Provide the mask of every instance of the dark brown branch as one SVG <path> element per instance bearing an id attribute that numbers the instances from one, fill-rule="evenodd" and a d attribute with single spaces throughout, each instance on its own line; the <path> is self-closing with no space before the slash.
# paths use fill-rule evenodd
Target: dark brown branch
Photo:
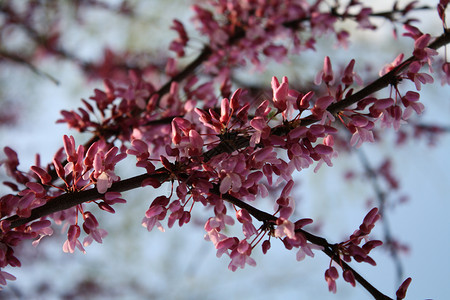
<path id="1" fill-rule="evenodd" d="M 362 276 L 340 258 L 339 254 L 334 250 L 334 246 L 328 242 L 325 238 L 314 235 L 302 229 L 295 230 L 304 235 L 307 240 L 312 243 L 323 247 L 322 252 L 323 252 L 343 268 L 343 270 L 349 270 L 353 273 L 355 280 L 363 286 L 375 299 L 386 300 L 393 300 L 382 293 L 371 284 Z M 211 192 L 219 196 L 228 202 L 242 209 L 244 209 L 250 214 L 258 220 L 262 222 L 270 222 L 275 223 L 277 219 L 275 216 L 260 210 L 227 193 L 228 194 L 220 194 L 219 189 L 219 185 L 215 184 Z"/>
<path id="2" fill-rule="evenodd" d="M 409 59 L 399 66 L 386 74 L 356 93 L 337 103 L 331 105 L 328 109 L 331 113 L 335 114 L 349 106 L 361 100 L 375 92 L 389 85 L 398 73 L 405 69 L 408 65 L 414 61 L 415 57 L 410 57 Z M 450 43 L 450 30 L 446 30 L 445 33 L 428 46 L 433 49 L 437 49 L 442 46 Z M 218 146 L 204 153 L 204 160 L 206 161 L 210 159 L 214 156 L 222 153 L 229 152 L 229 147 L 224 147 L 220 143 Z M 128 181 L 134 182 L 135 178 L 146 175 L 146 174 L 138 176 L 114 184 L 109 191 L 123 191 L 133 189 L 138 187 L 141 185 L 137 185 L 126 189 L 118 190 L 121 182 L 128 182 Z M 279 127 L 272 128 L 272 134 L 285 135 L 291 128 L 286 128 L 283 124 Z M 239 136 L 239 142 L 235 144 L 243 148 L 235 148 L 235 150 L 241 149 L 247 147 L 249 144 L 249 138 L 244 136 Z M 303 119 L 300 123 L 301 127 L 312 124 L 318 121 L 313 119 Z M 48 206 L 49 203 L 53 203 L 63 195 L 51 200 L 43 206 Z M 74 205 L 99 198 L 98 196 L 93 198 L 84 200 L 75 204 Z M 77 193 L 73 193 L 73 197 L 77 197 L 75 195 L 87 192 L 87 191 Z M 46 214 L 39 214 L 40 216 L 29 220 L 34 220 L 45 215 Z M 9 219 L 16 218 L 13 220 L 18 220 L 17 215 L 9 218 Z M 29 222 L 29 221 L 20 223 L 23 224 Z M 126 183 L 124 186 L 128 186 Z"/>
<path id="3" fill-rule="evenodd" d="M 224 140 L 219 143 L 218 145 L 211 149 L 207 151 L 203 154 L 204 160 L 205 162 L 209 161 L 213 157 L 223 153 L 231 153 L 239 149 L 244 149 L 249 146 L 250 142 L 249 138 L 245 136 L 238 136 L 232 141 Z"/>
<path id="4" fill-rule="evenodd" d="M 101 199 L 104 195 L 97 192 L 96 188 L 84 191 L 63 194 L 51 200 L 44 205 L 40 207 L 33 209 L 30 217 L 26 218 L 21 218 L 14 216 L 7 219 L 11 224 L 11 228 L 15 228 L 55 212 L 65 210 L 80 204 L 97 199 Z M 342 266 L 346 270 L 352 271 L 357 281 L 373 295 L 375 299 L 391 299 L 380 292 L 368 282 L 359 274 L 347 264 L 341 260 L 339 256 L 333 249 L 333 245 L 323 238 L 312 234 L 301 229 L 297 231 L 302 233 L 309 242 L 323 247 L 322 251 L 328 256 Z M 157 170 L 154 174 L 144 174 L 114 183 L 108 190 L 108 192 L 122 192 L 141 187 L 144 180 L 151 178 L 157 179 L 162 183 L 168 179 L 169 175 L 166 169 L 162 168 Z M 213 184 L 213 188 L 210 191 L 211 193 L 219 196 L 226 201 L 238 207 L 246 210 L 250 214 L 258 220 L 262 222 L 270 222 L 275 223 L 278 218 L 273 215 L 260 210 L 237 198 L 229 194 L 220 194 L 218 184 Z"/>
<path id="5" fill-rule="evenodd" d="M 212 193 L 219 196 L 223 199 L 232 204 L 240 208 L 245 210 L 259 221 L 264 222 L 272 222 L 274 223 L 277 219 L 277 217 L 266 212 L 260 210 L 235 197 L 227 193 L 225 194 L 220 194 L 219 190 L 219 186 L 218 184 L 214 184 L 212 189 L 209 191 Z"/>
<path id="6" fill-rule="evenodd" d="M 63 194 L 50 200 L 42 206 L 32 209 L 31 216 L 26 218 L 21 218 L 16 215 L 6 219 L 11 222 L 11 228 L 14 228 L 56 212 L 68 209 L 82 203 L 104 198 L 104 194 L 98 193 L 96 188 L 88 190 Z M 144 174 L 140 175 L 113 183 L 107 192 L 122 192 L 142 187 L 142 184 L 145 179 L 154 178 L 162 182 L 166 181 L 169 175 L 166 169 L 162 168 L 156 171 L 152 174 Z"/>

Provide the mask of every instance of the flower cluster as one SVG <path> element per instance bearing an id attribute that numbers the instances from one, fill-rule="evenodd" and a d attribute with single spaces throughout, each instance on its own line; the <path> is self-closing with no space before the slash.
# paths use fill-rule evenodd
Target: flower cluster
<path id="1" fill-rule="evenodd" d="M 375 248 L 382 245 L 384 243 L 379 240 L 368 240 L 368 236 L 374 227 L 376 222 L 381 218 L 377 208 L 373 208 L 365 217 L 362 224 L 358 227 L 360 228 L 354 232 L 347 241 L 340 243 L 336 246 L 340 254 L 340 258 L 346 262 L 350 262 L 353 259 L 358 262 L 365 262 L 375 266 L 376 264 L 374 260 L 368 254 Z M 336 267 L 331 265 L 325 272 L 325 277 L 329 290 L 334 293 L 336 292 L 336 279 L 340 278 Z M 343 279 L 355 287 L 355 277 L 351 270 L 343 268 Z M 363 240 L 367 241 L 361 247 L 360 244 Z"/>
<path id="2" fill-rule="evenodd" d="M 5 195 L 1 199 L 2 206 L 0 243 L 5 251 L 0 269 L 7 265 L 16 266 L 21 264 L 13 254 L 13 248 L 23 239 L 35 239 L 33 245 L 37 245 L 42 238 L 52 234 L 51 223 L 47 218 L 51 218 L 57 223 L 65 223 L 69 226 L 68 233 L 68 238 L 63 247 L 64 252 L 72 252 L 77 248 L 84 252 L 82 244 L 78 240 L 81 232 L 78 222 L 78 212 L 82 212 L 83 224 L 83 229 L 87 235 L 83 243 L 85 247 L 94 240 L 100 243 L 106 234 L 105 230 L 98 228 L 98 222 L 92 213 L 84 210 L 84 204 L 79 204 L 69 209 L 56 212 L 28 225 L 22 225 L 16 224 L 17 217 L 24 218 L 31 217 L 35 208 L 46 206 L 60 196 L 74 194 L 87 190 L 95 184 L 99 202 L 95 202 L 100 209 L 110 212 L 114 212 L 112 205 L 116 203 L 122 203 L 126 201 L 120 198 L 120 193 L 107 192 L 113 182 L 121 180 L 114 172 L 116 164 L 127 155 L 123 153 L 118 154 L 118 147 L 108 148 L 106 142 L 98 141 L 92 144 L 86 152 L 81 144 L 77 148 L 73 137 L 64 136 L 63 141 L 64 147 L 57 152 L 53 160 L 53 170 L 49 167 L 45 169 L 38 163 L 30 168 L 30 172 L 26 173 L 18 170 L 19 162 L 17 154 L 10 148 L 4 148 L 7 159 L 1 163 L 6 166 L 8 174 L 17 182 L 8 184 L 17 193 Z M 52 176 L 57 176 L 61 183 L 57 183 L 57 180 Z M 9 278 L 5 271 L 4 277 Z"/>
<path id="3" fill-rule="evenodd" d="M 290 51 L 297 52 L 315 49 L 316 37 L 330 33 L 335 35 L 338 42 L 345 45 L 349 36 L 349 32 L 344 30 L 337 30 L 336 25 L 340 20 L 353 19 L 364 29 L 373 30 L 377 28 L 370 22 L 369 16 L 372 11 L 370 7 L 364 7 L 362 3 L 355 1 L 351 1 L 345 4 L 336 2 L 335 6 L 328 8 L 331 10 L 322 10 L 320 5 L 315 4 L 304 1 L 293 2 L 289 3 L 289 9 L 285 9 L 285 3 L 281 0 L 267 2 L 237 1 L 208 1 L 213 10 L 197 5 L 193 7 L 195 14 L 194 18 L 201 33 L 209 38 L 209 44 L 214 53 L 209 60 L 211 69 L 216 70 L 222 65 L 227 68 L 240 64 L 246 64 L 246 58 L 259 69 L 265 67 L 261 60 L 261 52 L 266 57 L 281 63 Z M 285 43 L 280 42 L 281 37 L 289 37 L 294 48 L 286 47 Z M 313 35 L 305 40 L 300 34 L 307 27 Z M 357 14 L 350 14 L 349 11 L 360 9 Z M 216 11 L 220 17 L 215 16 Z"/>
<path id="4" fill-rule="evenodd" d="M 322 250 L 336 262 L 325 271 L 325 279 L 331 292 L 335 292 L 340 265 L 344 280 L 355 286 L 355 272 L 345 264 L 353 260 L 376 265 L 369 254 L 381 241 L 369 239 L 369 234 L 380 217 L 377 207 L 370 211 L 359 228 L 345 241 L 334 245 L 305 231 L 311 219 L 292 220 L 295 210 L 293 173 L 315 165 L 315 172 L 324 164 L 331 166 L 338 153 L 341 123 L 351 134 L 344 144 L 359 147 L 365 142 L 375 142 L 375 126 L 399 128 L 415 113 L 421 114 L 425 107 L 418 99 L 423 84 L 433 83 L 433 77 L 421 69 L 427 65 L 432 73 L 433 57 L 437 54 L 431 37 L 405 21 L 406 36 L 415 40 L 411 58 L 405 60 L 403 53 L 380 72 L 381 79 L 354 93 L 355 85 L 362 86 L 364 82 L 355 70 L 356 62 L 353 58 L 340 72 L 327 56 L 314 81 L 317 86 L 306 92 L 293 89 L 287 77 L 271 77 L 272 96 L 255 101 L 240 87 L 232 93 L 233 73 L 235 67 L 251 63 L 257 69 L 263 68 L 262 56 L 282 63 L 290 54 L 314 49 L 316 37 L 332 33 L 341 45 L 347 45 L 348 31 L 335 29 L 340 20 L 355 20 L 360 28 L 373 30 L 377 27 L 371 23 L 372 10 L 357 1 L 335 2 L 334 6 L 318 1 L 314 4 L 303 1 L 207 1 L 210 6 L 193 5 L 194 19 L 200 32 L 209 40 L 198 57 L 183 70 L 179 70 L 180 58 L 185 58 L 190 38 L 183 24 L 175 19 L 171 28 L 178 34 L 168 47 L 177 56 L 166 58 L 162 66 L 151 69 L 129 71 L 127 79 L 107 78 L 103 92 L 99 89 L 76 111 L 63 111 L 60 121 L 81 132 L 91 132 L 94 137 L 85 145 L 76 146 L 74 137 L 63 136 L 63 145 L 49 166 L 43 167 L 38 160 L 29 172 L 18 171 L 19 162 L 17 154 L 11 148 L 5 148 L 6 159 L 1 162 L 14 182 L 5 182 L 14 192 L 0 198 L 0 268 L 7 266 L 21 266 L 12 249 L 23 239 L 33 239 L 36 245 L 45 236 L 52 234 L 50 218 L 67 229 L 67 239 L 62 247 L 65 252 L 81 251 L 94 241 L 101 243 L 107 232 L 101 228 L 88 203 L 113 214 L 113 204 L 124 203 L 120 191 L 146 186 L 159 187 L 165 182 L 172 182 L 171 194 L 157 196 L 144 214 L 141 224 L 149 231 L 156 227 L 164 232 L 164 220 L 169 228 L 189 223 L 195 206 L 204 206 L 211 215 L 204 220 L 205 238 L 213 243 L 219 257 L 225 254 L 230 258 L 229 269 L 235 271 L 248 265 L 257 265 L 251 254 L 260 242 L 263 253 L 269 251 L 273 238 L 282 241 L 287 250 L 296 249 L 297 261 L 314 255 L 313 250 Z M 145 169 L 145 173 L 123 181 L 116 173 L 115 166 L 128 155 L 136 157 L 136 167 Z M 283 187 L 271 213 L 261 211 L 252 205 L 258 197 L 265 197 L 279 186 Z M 393 189 L 398 185 L 387 163 L 378 170 Z M 413 1 L 402 10 L 395 7 L 391 15 L 383 16 L 395 23 L 394 11 L 405 15 L 417 5 Z M 238 221 L 243 235 L 227 236 L 227 228 Z M 401 91 L 400 84 L 403 79 L 413 82 L 416 90 Z M 445 11 L 448 1 L 440 1 L 438 8 L 439 16 L 445 25 Z M 392 88 L 389 96 L 379 97 L 372 92 L 388 86 Z M 397 298 L 403 298 L 411 279 L 407 279 L 397 292 Z M 450 67 L 446 61 L 442 67 L 445 82 L 450 82 Z M 14 277 L 8 273 L 0 270 L 0 285 Z M 203 65 L 202 77 L 195 71 Z M 56 50 L 47 40 L 47 49 Z M 159 83 L 160 78 L 166 78 L 166 84 Z M 115 57 L 110 51 L 104 58 Z M 222 96 L 217 104 L 217 90 Z M 307 39 L 303 33 L 307 28 L 309 32 Z M 291 43 L 282 42 L 287 36 Z M 81 242 L 82 230 L 86 235 Z"/>
<path id="5" fill-rule="evenodd" d="M 311 111 L 313 116 L 323 124 L 330 124 L 334 122 L 336 115 L 351 134 L 350 145 L 359 147 L 365 142 L 374 142 L 375 123 L 379 121 L 382 127 L 392 127 L 398 131 L 402 123 L 406 123 L 413 113 L 420 114 L 424 111 L 424 105 L 418 101 L 420 96 L 416 91 L 407 91 L 403 94 L 398 87 L 398 83 L 403 79 L 408 79 L 414 83 L 418 92 L 421 88 L 421 84 L 433 83 L 433 79 L 428 73 L 420 73 L 421 68 L 426 64 L 431 66 L 432 58 L 438 52 L 428 47 L 431 36 L 420 33 L 410 34 L 416 40 L 413 58 L 410 62 L 405 62 L 403 54 L 399 55 L 394 62 L 383 68 L 379 75 L 386 76 L 390 71 L 394 76 L 391 83 L 395 92 L 393 96 L 386 98 L 367 97 L 357 102 L 356 107 L 350 103 L 347 108 L 334 112 L 333 105 L 338 106 L 352 96 L 353 91 L 350 87 L 355 82 L 361 85 L 362 81 L 358 74 L 354 72 L 355 60 L 350 61 L 342 74 L 340 82 L 335 83 L 335 77 L 329 57 L 325 57 L 323 69 L 317 74 L 315 84 L 323 83 L 327 86 L 328 94 L 317 99 Z M 415 27 L 406 26 L 410 33 L 415 31 Z"/>
<path id="6" fill-rule="evenodd" d="M 94 184 L 95 184 L 99 193 L 104 194 L 114 181 L 121 180 L 114 172 L 115 165 L 120 161 L 126 157 L 125 153 L 118 154 L 119 149 L 115 147 L 110 148 L 105 154 L 105 150 L 107 147 L 106 143 L 99 141 L 93 143 L 85 153 L 84 148 L 81 144 L 76 149 L 75 141 L 73 137 L 64 136 L 64 150 L 66 154 L 67 163 L 63 166 L 61 162 L 62 154 L 62 149 L 56 154 L 53 163 L 54 169 L 57 175 L 63 182 L 65 187 L 54 186 L 51 184 L 52 176 L 44 169 L 38 166 L 32 166 L 31 169 L 40 179 L 43 185 L 49 185 L 59 190 L 67 192 L 72 192 L 81 191 Z"/>

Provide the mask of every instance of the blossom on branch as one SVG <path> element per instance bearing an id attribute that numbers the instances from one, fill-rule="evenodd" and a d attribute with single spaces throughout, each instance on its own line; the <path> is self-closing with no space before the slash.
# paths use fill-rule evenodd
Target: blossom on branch
<path id="1" fill-rule="evenodd" d="M 20 170 L 18 155 L 10 148 L 4 147 L 6 158 L 1 161 L 10 180 L 4 184 L 13 191 L 0 197 L 0 285 L 15 278 L 1 269 L 10 266 L 15 267 L 21 264 L 14 254 L 14 249 L 22 240 L 31 239 L 36 246 L 44 236 L 52 235 L 51 220 L 68 232 L 62 251 L 72 253 L 77 249 L 81 251 L 94 241 L 102 243 L 107 233 L 100 225 L 90 206 L 96 205 L 102 210 L 113 213 L 115 203 L 127 203 L 120 192 L 146 186 L 156 189 L 165 183 L 171 186 L 169 195 L 156 196 L 143 215 L 141 225 L 149 231 L 156 227 L 163 232 L 165 221 L 168 228 L 189 223 L 200 205 L 209 215 L 204 218 L 205 239 L 212 242 L 219 257 L 225 254 L 230 258 L 229 269 L 233 271 L 257 263 L 252 257 L 253 251 L 260 242 L 264 254 L 274 241 L 281 241 L 287 250 L 295 249 L 298 262 L 320 250 L 330 257 L 330 264 L 325 272 L 328 289 L 335 294 L 339 266 L 345 281 L 354 286 L 363 279 L 348 263 L 354 261 L 376 264 L 369 254 L 384 242 L 370 238 L 372 229 L 381 217 L 377 208 L 372 209 L 346 241 L 333 244 L 303 228 L 313 221 L 309 219 L 291 220 L 295 214 L 296 197 L 292 194 L 296 170 L 300 172 L 316 162 L 315 172 L 324 164 L 331 167 L 338 152 L 361 146 L 365 142 L 377 142 L 378 127 L 392 127 L 397 131 L 415 112 L 418 116 L 425 110 L 418 93 L 424 84 L 433 82 L 431 65 L 437 49 L 448 42 L 445 11 L 449 1 L 440 1 L 437 8 L 445 33 L 436 39 L 413 26 L 409 14 L 418 8 L 414 0 L 402 9 L 395 3 L 391 11 L 378 13 L 358 1 L 262 1 L 199 1 L 193 7 L 193 22 L 204 40 L 196 58 L 185 57 L 191 35 L 180 20 L 174 20 L 170 28 L 176 32 L 176 37 L 167 44 L 173 57 L 167 57 L 167 51 L 160 51 L 151 63 L 145 60 L 149 53 L 127 62 L 130 56 L 106 49 L 101 62 L 85 62 L 69 51 L 59 49 L 60 33 L 44 33 L 32 20 L 38 19 L 32 6 L 25 5 L 26 17 L 7 1 L 2 8 L 1 31 L 10 32 L 9 25 L 22 29 L 42 53 L 72 60 L 84 71 L 96 77 L 105 73 L 104 87 L 95 89 L 77 110 L 63 110 L 59 121 L 83 134 L 91 134 L 85 145 L 77 145 L 73 136 L 64 135 L 62 145 L 49 165 L 42 165 L 40 159 L 27 171 Z M 340 23 L 349 20 L 356 22 L 359 29 L 376 30 L 373 18 L 383 18 L 395 25 L 404 24 L 406 35 L 414 40 L 412 57 L 405 59 L 403 53 L 381 70 L 379 79 L 365 86 L 355 70 L 356 60 L 352 59 L 336 73 L 329 56 L 325 56 L 322 68 L 314 79 L 315 87 L 308 86 L 308 80 L 300 82 L 271 76 L 271 96 L 266 97 L 261 87 L 253 88 L 248 81 L 239 82 L 242 70 L 252 68 L 258 71 L 275 62 L 286 62 L 292 55 L 316 49 L 319 36 L 336 38 L 340 47 L 348 45 L 352 32 L 340 29 Z M 115 166 L 128 155 L 136 157 L 136 167 L 145 169 L 145 173 L 121 181 Z M 398 189 L 398 182 L 392 176 L 388 161 L 376 173 L 386 179 L 390 189 Z M 272 199 L 273 212 L 266 212 L 259 209 L 258 196 Z M 450 82 L 450 68 L 446 59 L 442 66 L 443 82 Z M 400 286 L 396 294 L 399 299 L 404 297 L 411 278 Z M 414 82 L 415 90 L 403 90 L 402 79 Z M 112 60 L 123 62 L 121 76 L 117 76 Z M 390 95 L 381 97 L 375 92 L 390 86 Z M 227 236 L 235 222 L 240 229 L 236 236 Z M 266 197 L 278 188 L 282 190 L 279 198 Z M 14 56 L 1 49 L 0 56 L 14 60 Z M 430 74 L 420 71 L 428 63 Z M 341 134 L 341 129 L 349 131 L 352 137 Z M 381 293 L 363 284 L 373 294 Z M 32 59 L 40 54 L 30 50 Z M 234 88 L 242 83 L 248 88 Z"/>

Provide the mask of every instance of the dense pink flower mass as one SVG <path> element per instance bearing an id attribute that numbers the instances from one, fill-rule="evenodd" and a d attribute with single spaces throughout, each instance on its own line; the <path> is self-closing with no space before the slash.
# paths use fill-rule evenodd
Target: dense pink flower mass
<path id="1" fill-rule="evenodd" d="M 377 265 L 369 254 L 375 248 L 383 245 L 382 241 L 371 237 L 372 230 L 384 210 L 384 200 L 368 212 L 361 225 L 344 241 L 332 244 L 325 239 L 312 233 L 311 219 L 298 217 L 294 187 L 298 179 L 297 173 L 313 165 L 316 173 L 322 165 L 331 167 L 339 152 L 378 141 L 381 128 L 392 128 L 400 132 L 401 126 L 422 113 L 425 108 L 419 97 L 422 86 L 434 82 L 433 67 L 438 48 L 450 42 L 446 25 L 443 36 L 436 38 L 421 32 L 407 17 L 417 8 L 415 1 L 402 8 L 395 4 L 392 12 L 378 14 L 358 1 L 326 3 L 322 1 L 230 1 L 201 1 L 193 6 L 193 21 L 198 31 L 207 41 L 196 59 L 185 65 L 192 35 L 180 20 L 173 20 L 171 28 L 177 35 L 167 46 L 172 53 L 163 63 L 142 67 L 118 66 L 111 60 L 98 65 L 78 62 L 90 76 L 101 76 L 107 68 L 103 89 L 99 88 L 76 110 L 63 110 L 58 122 L 91 137 L 84 145 L 78 144 L 73 136 L 63 135 L 61 147 L 48 165 L 41 164 L 39 157 L 29 171 L 19 170 L 19 155 L 9 147 L 4 148 L 5 158 L 1 162 L 9 179 L 3 183 L 12 191 L 0 198 L 0 285 L 15 277 L 2 269 L 21 265 L 13 250 L 22 240 L 33 239 L 36 246 L 43 237 L 53 234 L 52 223 L 61 225 L 68 236 L 62 247 L 64 252 L 82 251 L 94 241 L 101 244 L 108 232 L 101 228 L 93 206 L 114 214 L 114 204 L 127 202 L 120 192 L 147 186 L 157 189 L 164 183 L 170 183 L 170 193 L 156 195 L 140 218 L 142 226 L 150 231 L 155 227 L 162 231 L 175 225 L 182 226 L 190 222 L 199 207 L 205 207 L 209 216 L 203 219 L 205 238 L 216 248 L 218 258 L 224 255 L 230 259 L 228 267 L 231 271 L 257 264 L 252 254 L 261 247 L 265 255 L 275 241 L 281 241 L 287 250 L 295 249 L 298 262 L 320 250 L 331 258 L 324 275 L 330 292 L 336 293 L 340 270 L 344 280 L 354 286 L 359 282 L 376 298 L 390 299 L 365 281 L 349 264 L 356 262 Z M 351 59 L 342 64 L 326 55 L 312 85 L 299 86 L 294 77 L 273 77 L 263 85 L 272 90 L 261 97 L 253 95 L 250 87 L 237 88 L 236 74 L 242 66 L 251 66 L 256 70 L 267 68 L 269 61 L 284 64 L 292 56 L 315 50 L 317 39 L 323 36 L 336 38 L 339 46 L 347 47 L 351 33 L 340 29 L 339 22 L 344 20 L 357 22 L 359 30 L 375 30 L 374 17 L 384 17 L 395 25 L 404 24 L 405 36 L 414 40 L 411 58 L 401 53 L 378 73 L 380 78 L 364 86 L 357 60 Z M 376 171 L 366 170 L 387 181 L 389 188 L 397 190 L 398 184 L 388 160 Z M 116 168 L 126 157 L 136 161 L 137 176 L 126 179 L 120 177 Z M 20 23 L 31 30 L 30 20 L 15 13 L 14 6 L 8 3 L 3 9 L 10 12 L 8 22 Z M 47 39 L 41 50 L 48 55 L 70 57 Z M 447 60 L 439 67 L 444 85 L 450 83 L 450 68 Z M 260 197 L 271 202 L 273 209 L 267 212 L 257 209 Z M 449 1 L 440 1 L 438 8 L 439 17 L 445 25 L 445 9 Z M 398 289 L 397 298 L 402 299 L 411 280 L 407 279 Z M 236 224 L 241 229 L 236 233 L 227 229 Z M 414 85 L 403 85 L 401 81 L 410 81 Z M 386 89 L 385 93 L 379 95 L 375 92 Z"/>

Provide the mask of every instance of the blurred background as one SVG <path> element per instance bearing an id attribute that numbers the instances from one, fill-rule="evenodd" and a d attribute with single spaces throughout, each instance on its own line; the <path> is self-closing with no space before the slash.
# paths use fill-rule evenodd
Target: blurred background
<path id="1" fill-rule="evenodd" d="M 116 215 L 97 211 L 100 226 L 109 232 L 102 244 L 93 244 L 86 248 L 87 253 L 66 254 L 61 250 L 66 237 L 56 225 L 53 236 L 44 238 L 37 249 L 25 242 L 17 253 L 23 267 L 5 269 L 18 279 L 9 283 L 0 294 L 0 299 L 311 299 L 370 299 L 370 295 L 360 286 L 354 288 L 339 278 L 337 294 L 329 293 L 323 274 L 330 264 L 329 258 L 318 251 L 315 257 L 297 263 L 294 251 L 287 251 L 282 244 L 273 241 L 269 252 L 263 256 L 259 247 L 253 251 L 257 266 L 231 272 L 227 267 L 230 260 L 226 257 L 217 258 L 214 246 L 203 239 L 205 215 L 198 207 L 193 221 L 181 228 L 175 226 L 163 233 L 157 230 L 149 232 L 140 225 L 146 209 L 156 196 L 170 194 L 170 186 L 163 185 L 158 191 L 146 188 L 124 193 L 127 204 L 115 206 Z M 34 58 L 32 65 L 0 54 L 0 147 L 10 146 L 18 153 L 22 170 L 28 170 L 39 152 L 43 165 L 51 161 L 54 154 L 62 145 L 62 135 L 73 135 L 79 145 L 91 137 L 68 129 L 65 124 L 54 124 L 61 116 L 59 111 L 75 109 L 81 105 L 80 99 L 92 97 L 94 88 L 103 88 L 101 75 L 110 76 L 113 71 L 103 68 L 110 59 L 123 66 L 123 72 L 115 70 L 113 76 L 124 76 L 128 67 L 150 64 L 164 67 L 169 43 L 177 36 L 170 28 L 173 17 L 182 20 L 191 38 L 186 62 L 195 58 L 205 41 L 196 31 L 192 23 L 192 1 L 39 1 L 39 19 L 33 21 L 40 30 L 51 32 L 53 25 L 63 29 L 58 41 L 66 52 Z M 369 177 L 363 175 L 367 166 L 377 170 L 390 157 L 392 172 L 399 181 L 399 189 L 393 190 L 380 178 L 380 188 L 388 194 L 384 222 L 376 225 L 373 238 L 384 239 L 387 229 L 403 251 L 398 251 L 399 258 L 395 260 L 383 246 L 371 252 L 378 266 L 352 263 L 353 267 L 379 290 L 392 297 L 401 282 L 409 276 L 413 279 L 407 295 L 409 299 L 443 299 L 450 294 L 449 269 L 450 226 L 447 215 L 450 210 L 449 159 L 450 134 L 444 133 L 434 138 L 426 136 L 398 145 L 399 134 L 390 129 L 381 132 L 385 138 L 380 142 L 342 153 L 334 159 L 332 168 L 325 165 L 315 174 L 312 168 L 299 173 L 294 194 L 297 200 L 296 217 L 313 219 L 320 234 L 331 242 L 341 242 L 357 229 L 365 215 L 377 202 L 374 187 Z M 270 77 L 286 75 L 294 86 L 310 86 L 325 57 L 329 55 L 333 64 L 345 66 L 352 58 L 356 58 L 356 70 L 367 83 L 376 78 L 378 71 L 402 52 L 408 57 L 414 47 L 412 38 L 400 37 L 394 41 L 392 24 L 384 20 L 372 20 L 381 28 L 377 32 L 360 31 L 354 23 L 342 23 L 342 27 L 352 32 L 348 49 L 336 48 L 335 42 L 326 37 L 318 41 L 316 52 L 306 52 L 299 56 L 291 55 L 289 61 L 268 63 L 264 72 L 258 72 L 251 68 L 243 68 L 237 79 L 245 86 L 270 86 Z M 427 106 L 420 123 L 450 127 L 450 89 L 437 82 L 423 86 L 420 100 Z M 23 57 L 40 53 L 27 28 L 11 25 L 8 30 L 1 30 L 0 50 Z M 412 14 L 421 21 L 418 28 L 435 36 L 443 33 L 435 10 L 421 10 Z M 133 159 L 119 163 L 118 170 L 122 179 L 136 175 Z M 270 197 L 255 203 L 257 207 L 271 211 Z M 374 11 L 390 10 L 392 2 L 375 5 Z M 10 192 L 6 186 L 0 186 L 0 195 Z M 0 23 L 5 21 L 5 10 L 0 11 Z M 0 170 L 0 180 L 5 180 L 4 168 Z M 389 89 L 380 92 L 389 97 Z M 9 2 L 0 0 L 1 8 Z"/>

